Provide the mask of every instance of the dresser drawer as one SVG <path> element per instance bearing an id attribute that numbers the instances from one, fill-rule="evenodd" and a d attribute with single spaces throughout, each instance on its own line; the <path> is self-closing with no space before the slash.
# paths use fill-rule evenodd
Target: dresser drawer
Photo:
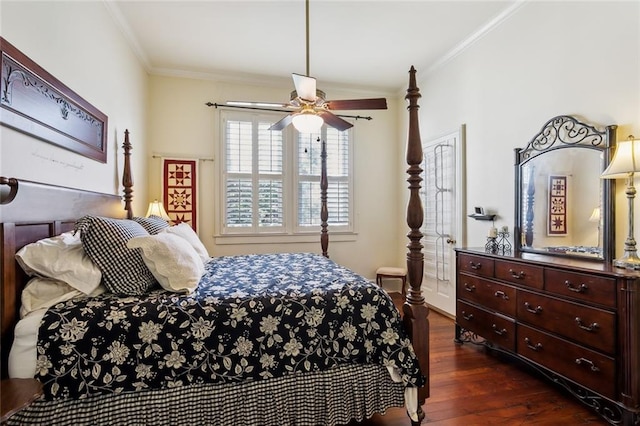
<path id="1" fill-rule="evenodd" d="M 523 321 L 593 348 L 611 354 L 615 353 L 616 332 L 615 321 L 615 314 L 609 311 L 530 292 L 523 290 L 518 290 L 517 297 L 517 317 L 519 321 Z"/>
<path id="2" fill-rule="evenodd" d="M 500 279 L 534 288 L 541 289 L 543 288 L 544 269 L 542 267 L 526 264 L 507 261 L 497 261 L 495 264 L 495 277 Z"/>
<path id="3" fill-rule="evenodd" d="M 457 300 L 457 310 L 456 321 L 459 326 L 475 333 L 489 341 L 510 351 L 515 351 L 515 334 L 516 326 L 513 320 L 494 313 L 489 312 L 460 300 Z"/>
<path id="4" fill-rule="evenodd" d="M 464 254 L 459 254 L 457 259 L 458 265 L 458 271 L 462 271 L 486 277 L 493 277 L 494 273 L 494 259 L 477 256 Z"/>
<path id="5" fill-rule="evenodd" d="M 537 363 L 606 397 L 616 398 L 615 371 L 615 363 L 614 359 L 578 345 L 567 342 L 556 337 L 518 323 L 517 330 L 518 335 L 517 344 L 517 353 Z"/>
<path id="6" fill-rule="evenodd" d="M 616 283 L 615 279 L 560 270 L 550 269 L 545 269 L 545 289 L 560 296 L 568 297 L 602 305 L 613 308 L 616 306 Z"/>
<path id="7" fill-rule="evenodd" d="M 472 275 L 462 274 L 458 274 L 457 284 L 458 286 L 457 292 L 458 298 L 464 299 L 484 306 L 491 310 L 495 310 L 512 317 L 516 316 L 516 290 L 514 287 L 502 284 Z"/>

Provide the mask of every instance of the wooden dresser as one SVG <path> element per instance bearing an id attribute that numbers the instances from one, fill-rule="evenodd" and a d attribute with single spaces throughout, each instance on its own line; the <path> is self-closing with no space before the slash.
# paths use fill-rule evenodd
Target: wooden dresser
<path id="1" fill-rule="evenodd" d="M 612 424 L 640 425 L 640 273 L 629 272 L 596 262 L 525 253 L 502 255 L 485 253 L 484 249 L 457 249 L 457 291 L 456 342 L 482 343 L 493 349 L 508 353 L 529 365 L 566 389 Z"/>

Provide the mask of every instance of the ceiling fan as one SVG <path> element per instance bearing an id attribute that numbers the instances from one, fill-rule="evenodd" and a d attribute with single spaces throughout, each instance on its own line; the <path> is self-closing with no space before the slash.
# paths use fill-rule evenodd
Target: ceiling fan
<path id="1" fill-rule="evenodd" d="M 272 125 L 268 130 L 282 130 L 292 123 L 298 131 L 305 133 L 317 132 L 324 123 L 341 131 L 350 129 L 354 125 L 332 112 L 340 110 L 387 109 L 386 98 L 355 99 L 349 100 L 327 100 L 324 92 L 316 88 L 316 78 L 309 76 L 309 0 L 305 0 L 306 24 L 306 75 L 292 73 L 295 89 L 291 94 L 289 103 L 278 106 L 293 110 L 291 113 Z"/>

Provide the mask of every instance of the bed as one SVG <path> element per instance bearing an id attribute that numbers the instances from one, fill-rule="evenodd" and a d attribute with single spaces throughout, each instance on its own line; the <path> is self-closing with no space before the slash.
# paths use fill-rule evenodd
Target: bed
<path id="1" fill-rule="evenodd" d="M 364 419 L 395 406 L 405 406 L 413 425 L 425 419 L 422 408 L 429 391 L 428 312 L 421 290 L 423 263 L 420 228 L 423 214 L 419 195 L 422 152 L 417 117 L 419 92 L 412 66 L 406 99 L 410 102 L 407 151 L 409 198 L 406 221 L 410 229 L 407 259 L 409 290 L 400 315 L 391 298 L 373 283 L 328 259 L 326 223 L 321 236 L 322 254 L 296 253 L 208 258 L 184 228 L 156 229 L 153 220 L 135 217 L 131 209 L 132 187 L 129 160 L 131 145 L 125 133 L 124 208 L 122 197 L 0 177 L 0 235 L 2 242 L 2 375 L 6 378 L 10 349 L 14 344 L 13 363 L 33 372 L 43 384 L 44 396 L 10 418 L 8 424 L 283 424 L 336 425 Z M 21 305 L 24 288 L 30 279 L 15 259 L 20 250 L 57 237 L 71 238 L 79 227 L 83 250 L 99 265 L 110 292 L 92 286 L 83 297 L 63 298 L 47 308 L 29 314 L 32 339 L 38 338 L 31 355 L 20 351 L 25 321 L 17 321 L 31 302 Z M 144 254 L 145 272 L 130 259 L 110 261 L 118 267 L 131 270 L 123 281 L 101 262 L 104 228 L 126 224 L 127 242 Z M 163 238 L 167 247 L 186 247 L 178 266 L 192 263 L 202 279 L 177 281 L 161 270 L 171 261 L 143 244 L 158 244 Z M 92 245 L 84 240 L 98 229 L 100 238 Z M 147 285 L 150 270 L 160 285 Z M 34 364 L 21 363 L 32 356 Z M 113 243 L 110 238 L 108 248 L 111 257 Z M 137 235 L 139 225 L 146 233 Z"/>

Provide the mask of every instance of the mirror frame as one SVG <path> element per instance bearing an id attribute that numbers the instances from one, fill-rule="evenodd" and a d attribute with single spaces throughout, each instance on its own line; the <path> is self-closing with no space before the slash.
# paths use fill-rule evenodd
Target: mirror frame
<path id="1" fill-rule="evenodd" d="M 522 209 L 522 202 L 525 195 L 522 187 L 522 167 L 539 155 L 562 149 L 592 149 L 603 152 L 603 168 L 600 173 L 609 165 L 615 145 L 617 125 L 610 125 L 601 131 L 590 125 L 580 121 L 572 116 L 562 115 L 551 118 L 524 148 L 515 148 L 515 206 L 514 249 L 516 253 L 527 252 L 584 259 L 609 263 L 613 260 L 615 253 L 615 207 L 612 197 L 615 192 L 615 179 L 603 179 L 601 206 L 602 224 L 602 257 L 588 257 L 577 254 L 551 252 L 523 245 L 523 238 L 524 221 Z"/>

